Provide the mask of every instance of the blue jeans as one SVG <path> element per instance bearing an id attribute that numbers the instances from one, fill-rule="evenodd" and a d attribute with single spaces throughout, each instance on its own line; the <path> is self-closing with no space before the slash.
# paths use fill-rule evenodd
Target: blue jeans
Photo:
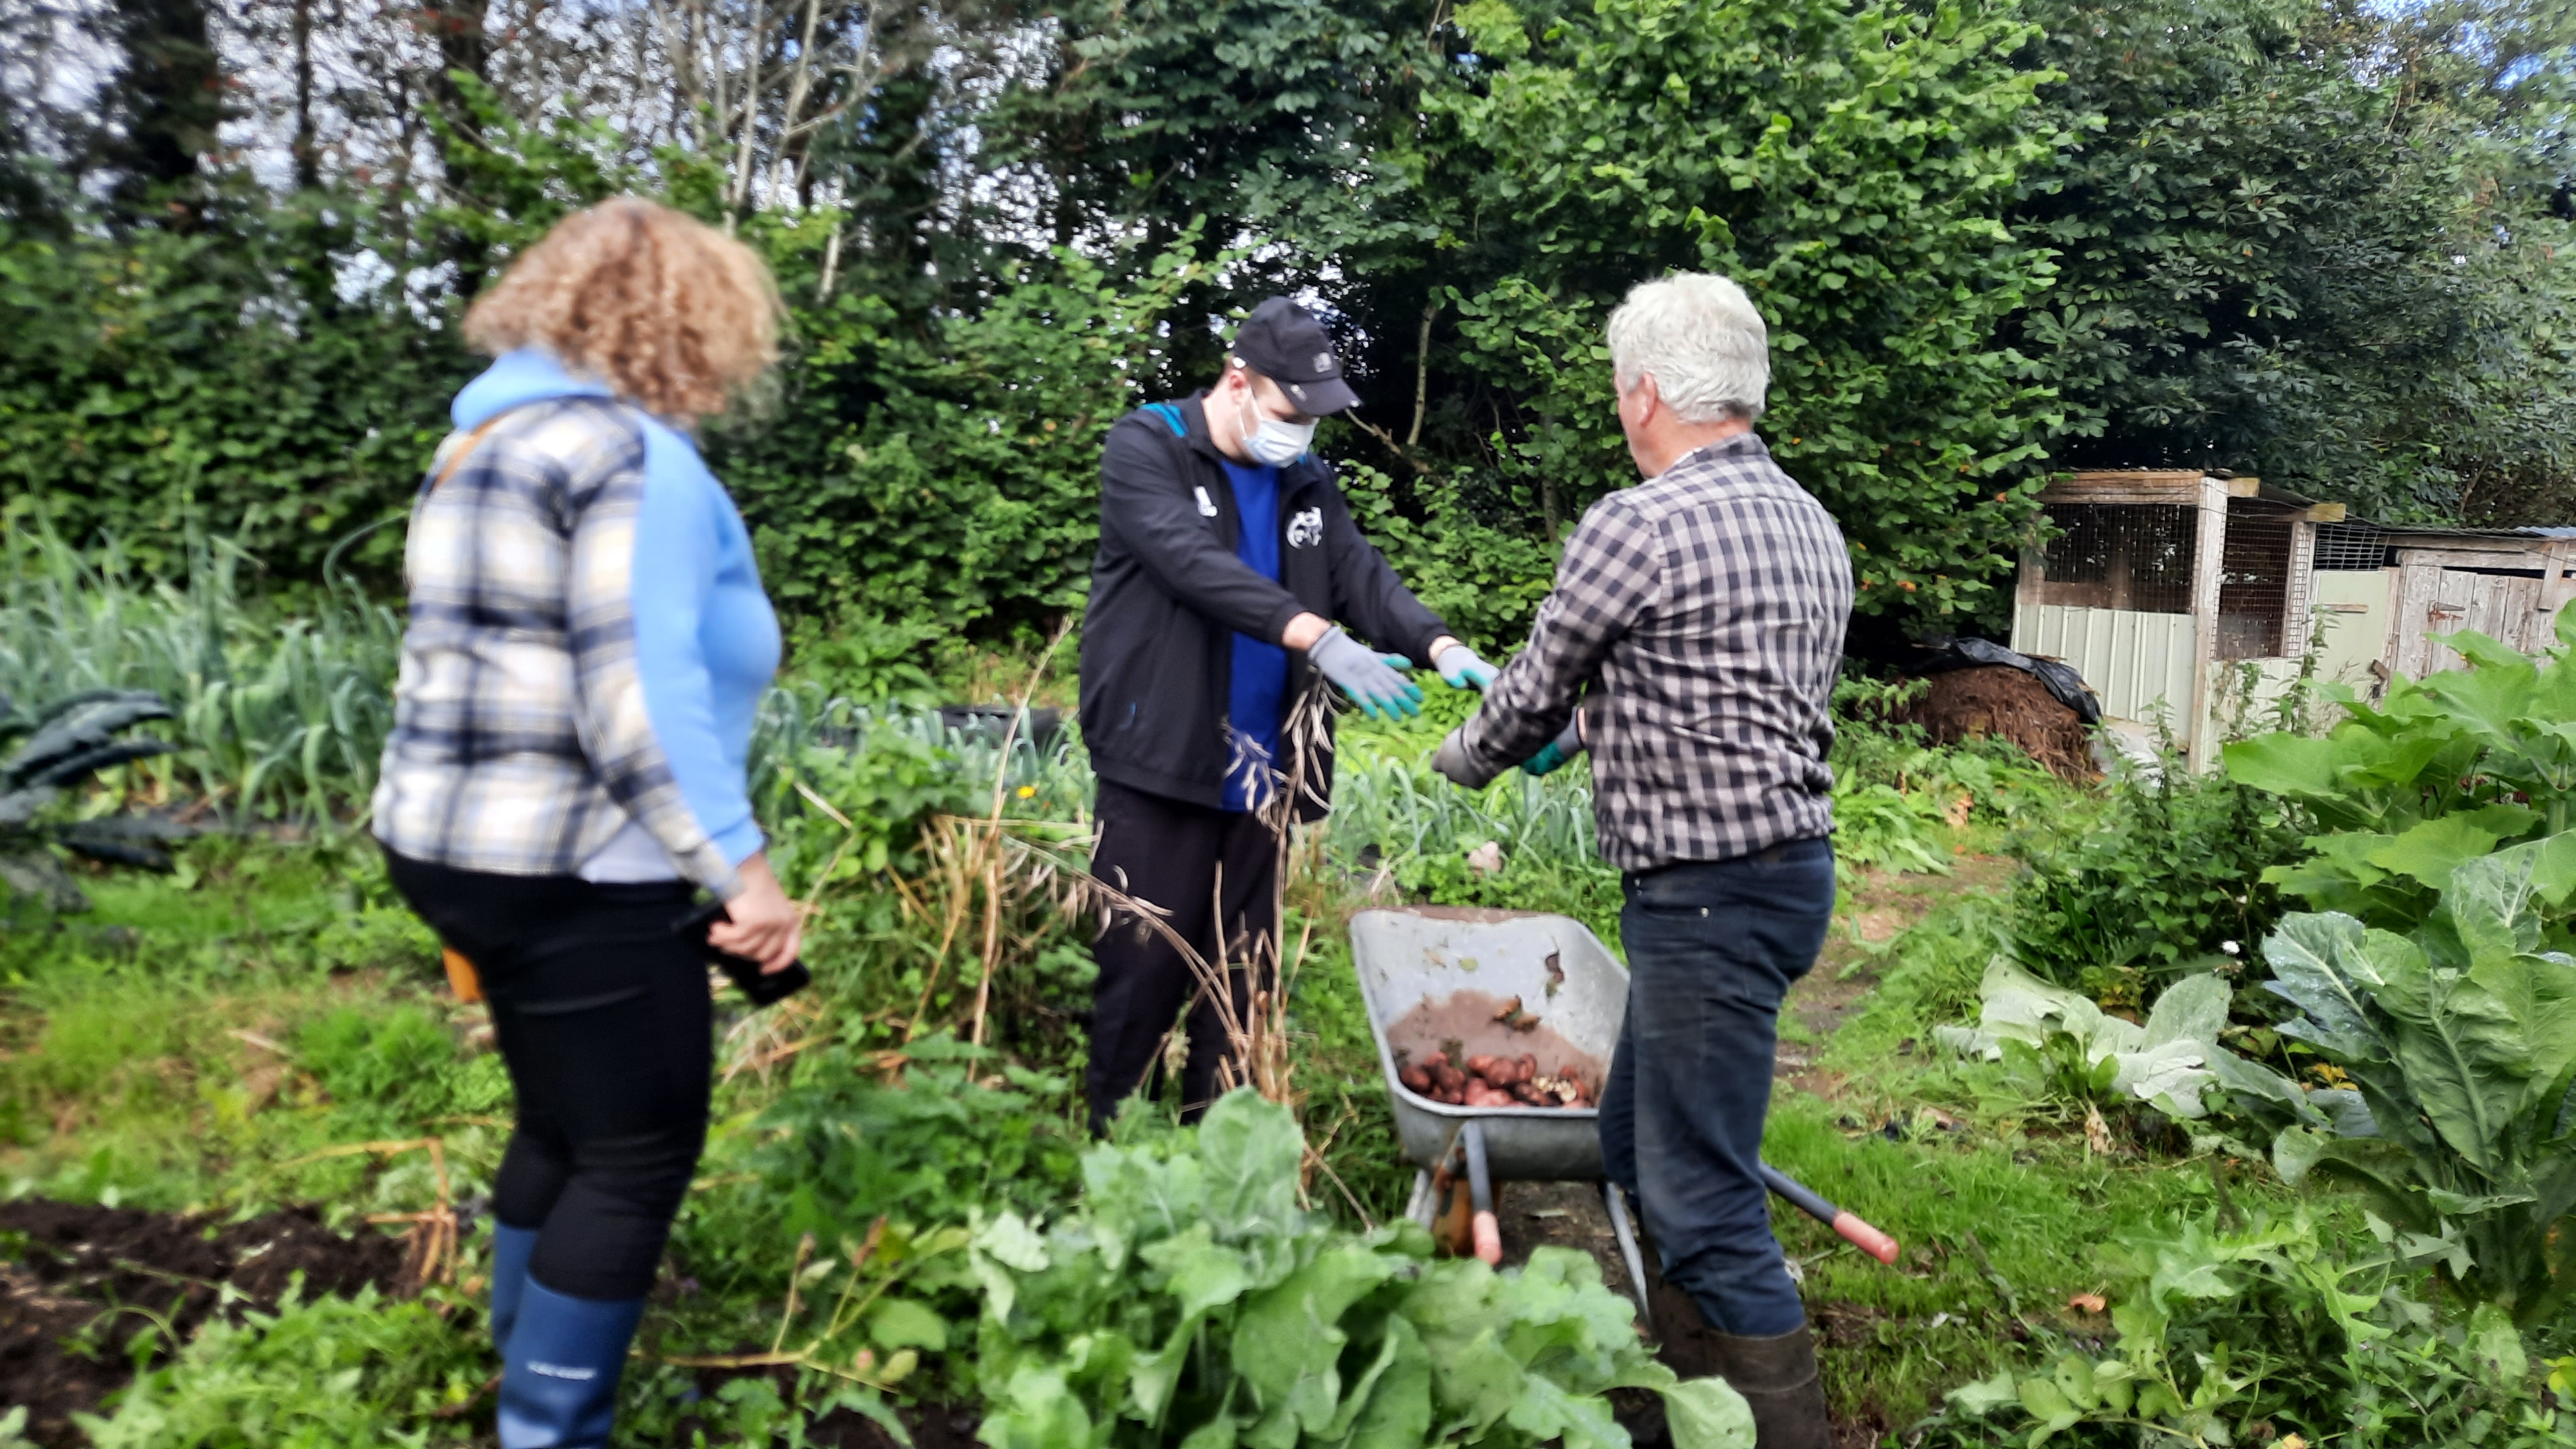
<path id="1" fill-rule="evenodd" d="M 1830 842 L 1810 838 L 1720 863 L 1686 863 L 1625 876 L 1621 926 L 1631 977 L 1627 1007 L 1598 1121 L 1607 1171 L 1639 1204 L 1668 1281 L 1692 1295 L 1710 1327 L 1734 1336 L 1765 1337 L 1795 1331 L 1806 1318 L 1773 1233 L 1758 1158 L 1772 1082 L 1778 1014 L 1788 988 L 1812 967 L 1831 921 L 1836 887 Z"/>

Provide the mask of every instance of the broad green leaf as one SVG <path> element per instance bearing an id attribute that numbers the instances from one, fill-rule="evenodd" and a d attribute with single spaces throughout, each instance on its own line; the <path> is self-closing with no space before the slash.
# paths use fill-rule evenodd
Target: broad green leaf
<path id="1" fill-rule="evenodd" d="M 2145 1024 L 2143 1045 L 2148 1048 L 2175 1042 L 2213 1043 L 2226 1024 L 2233 991 L 2226 981 L 2213 973 L 2200 973 L 2174 982 L 2158 997 Z"/>
<path id="2" fill-rule="evenodd" d="M 2000 1369 L 1986 1380 L 1972 1382 L 1947 1392 L 1944 1401 L 1950 1408 L 1973 1417 L 1983 1417 L 1996 1409 L 2020 1403 L 2019 1388 L 2010 1369 Z"/>
<path id="3" fill-rule="evenodd" d="M 1007 1387 L 1000 1412 L 988 1414 L 978 1434 L 988 1449 L 1095 1449 L 1106 1441 L 1108 1425 L 1095 1426 L 1077 1394 L 1070 1389 L 1061 1370 L 1025 1368 L 1014 1375 Z"/>
<path id="4" fill-rule="evenodd" d="M 1629 1449 L 1630 1440 L 1626 1431 L 1615 1422 L 1608 1401 L 1594 1396 L 1572 1393 L 1549 1377 L 1533 1373 L 1524 1376 L 1521 1392 L 1506 1415 L 1509 1424 L 1537 1441 L 1560 1440 L 1567 1449 Z"/>
<path id="5" fill-rule="evenodd" d="M 1232 1415 L 1220 1414 L 1193 1430 L 1180 1441 L 1179 1449 L 1233 1449 L 1238 1442 L 1239 1423 Z"/>
<path id="6" fill-rule="evenodd" d="M 2467 1344 L 2487 1371 L 2491 1382 L 2499 1386 L 2518 1386 L 2529 1374 L 2529 1361 L 2521 1334 L 2504 1308 L 2492 1302 L 2479 1304 L 2471 1316 Z"/>
<path id="7" fill-rule="evenodd" d="M 2382 961 L 2409 954 L 2420 962 L 2422 953 L 2408 942 L 2383 932 L 2369 932 L 2353 917 L 2337 914 L 2291 914 L 2264 943 L 2264 957 L 2275 974 L 2265 987 L 2298 1007 L 2305 1016 L 2282 1027 L 2283 1034 L 2310 1041 L 2344 1059 L 2356 1061 L 2385 1058 L 2389 1050 L 2371 1019 L 2373 994 L 2385 983 Z"/>
<path id="8" fill-rule="evenodd" d="M 1353 1242 L 1329 1249 L 1281 1283 L 1247 1298 L 1236 1320 L 1230 1351 L 1235 1370 L 1256 1390 L 1262 1406 L 1290 1405 L 1307 1432 L 1319 1432 L 1332 1421 L 1342 1395 L 1337 1362 L 1348 1336 L 1339 1323 L 1349 1306 L 1392 1275 L 1397 1265 Z"/>
<path id="9" fill-rule="evenodd" d="M 1721 1379 L 1712 1377 L 1679 1381 L 1662 1392 L 1674 1449 L 1752 1449 L 1756 1442 L 1751 1410 L 1739 1393 Z M 1956 1393 L 1965 1394 L 1980 1386 L 1973 1385 Z"/>
<path id="10" fill-rule="evenodd" d="M 2277 1173 L 2285 1184 L 2293 1188 L 2299 1187 L 2316 1161 L 2323 1155 L 2330 1138 L 2308 1127 L 2294 1125 L 2282 1129 L 2274 1138 L 2271 1148 L 2271 1159 Z"/>
<path id="11" fill-rule="evenodd" d="M 2336 795 L 2342 789 L 2341 769 L 2353 762 L 2359 747 L 2345 744 L 2340 738 L 2323 739 L 2283 732 L 2226 744 L 2222 751 L 2225 773 L 2240 784 L 2269 793 L 2299 798 Z"/>
<path id="12" fill-rule="evenodd" d="M 1251 1271 L 1239 1249 L 1214 1243 L 1210 1225 L 1201 1221 L 1179 1236 L 1148 1246 L 1140 1257 L 1168 1275 L 1167 1290 L 1179 1299 L 1183 1317 L 1195 1319 L 1209 1310 L 1234 1301 L 1254 1285 Z"/>
<path id="13" fill-rule="evenodd" d="M 2390 872 L 2405 875 L 2437 890 L 2449 883 L 2453 872 L 2463 864 L 2487 854 L 2500 837 L 2471 823 L 2465 816 L 2453 814 L 2422 822 L 2399 834 L 2394 840 L 2369 852 L 2368 863 Z"/>
<path id="14" fill-rule="evenodd" d="M 909 1347 L 936 1352 L 944 1351 L 948 1345 L 948 1323 L 942 1316 L 926 1304 L 908 1298 L 889 1297 L 880 1299 L 869 1315 L 868 1328 L 870 1340 L 879 1348 L 889 1351 Z"/>
<path id="15" fill-rule="evenodd" d="M 1205 1213 L 1218 1238 L 1225 1241 L 1284 1236 L 1294 1231 L 1299 1219 L 1296 1196 L 1305 1143 L 1292 1114 L 1283 1106 L 1266 1101 L 1249 1088 L 1237 1088 L 1212 1106 L 1198 1128 L 1198 1154 L 1205 1167 Z"/>
<path id="16" fill-rule="evenodd" d="M 1431 1356 L 1409 1321 L 1399 1315 L 1388 1315 L 1379 1355 L 1353 1389 L 1327 1437 L 1340 1439 L 1351 1449 L 1417 1449 L 1428 1433 L 1432 1419 Z"/>
<path id="17" fill-rule="evenodd" d="M 2533 1085 L 2535 1066 L 2529 1034 L 2505 1002 L 2471 976 L 2448 968 L 2423 965 L 2396 973 L 2376 994 L 2377 1003 L 2395 1023 L 2395 1057 L 2416 1106 L 2455 1153 L 2490 1175 L 2507 1166 L 2508 1136 Z"/>
<path id="18" fill-rule="evenodd" d="M 1485 1429 L 1508 1413 L 1518 1398 L 1525 1373 L 1521 1365 L 1503 1349 L 1494 1330 L 1488 1329 L 1463 1342 L 1453 1341 L 1445 1352 L 1435 1352 L 1432 1362 L 1435 1399 L 1443 1423 L 1452 1427 L 1443 1431 L 1464 1430 L 1468 1441 L 1480 1437 Z"/>

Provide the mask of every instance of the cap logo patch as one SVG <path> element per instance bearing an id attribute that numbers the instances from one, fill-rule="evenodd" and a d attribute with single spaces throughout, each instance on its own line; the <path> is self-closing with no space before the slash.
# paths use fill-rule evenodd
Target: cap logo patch
<path id="1" fill-rule="evenodd" d="M 1319 374 L 1330 371 L 1333 366 L 1333 360 L 1329 352 L 1319 352 L 1314 359 L 1314 368 Z"/>

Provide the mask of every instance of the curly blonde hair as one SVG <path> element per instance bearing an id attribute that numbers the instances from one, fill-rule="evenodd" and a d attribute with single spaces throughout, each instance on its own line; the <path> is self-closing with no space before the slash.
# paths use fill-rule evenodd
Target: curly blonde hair
<path id="1" fill-rule="evenodd" d="M 492 355 L 531 345 L 543 348 L 568 368 L 605 381 L 619 397 L 682 427 L 722 411 L 731 396 L 776 361 L 781 302 L 767 267 L 746 245 L 675 210 L 637 198 L 617 198 L 567 217 L 511 265 L 505 275 L 470 306 L 463 326 L 467 344 Z"/>

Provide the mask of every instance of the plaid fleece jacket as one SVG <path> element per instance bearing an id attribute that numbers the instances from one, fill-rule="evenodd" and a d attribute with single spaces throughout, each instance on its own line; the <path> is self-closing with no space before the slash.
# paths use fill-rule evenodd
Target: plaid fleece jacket
<path id="1" fill-rule="evenodd" d="M 775 622 L 750 567 L 744 526 L 687 441 L 605 396 L 547 396 L 510 407 L 445 481 L 425 483 L 412 515 L 406 558 L 410 605 L 396 688 L 396 716 L 373 801 L 373 831 L 393 851 L 453 868 L 509 875 L 572 875 L 632 820 L 647 831 L 682 875 L 729 896 L 738 863 L 761 846 L 741 774 L 753 709 L 778 656 Z M 552 364 L 514 353 L 486 379 L 543 369 Z M 647 538 L 639 560 L 639 534 L 658 527 L 676 542 L 658 553 Z M 441 468 L 466 437 L 460 429 L 440 452 Z"/>
<path id="2" fill-rule="evenodd" d="M 1566 545 L 1553 590 L 1539 608 L 1529 644 L 1499 675 L 1461 737 L 1472 763 L 1495 774 L 1531 757 L 1562 730 L 1588 680 L 1603 690 L 1584 706 L 1600 846 L 1610 864 L 1634 872 L 1682 862 L 1727 860 L 1832 831 L 1829 703 L 1854 593 L 1848 554 L 1837 524 L 1816 500 L 1778 468 L 1761 439 L 1748 432 L 1699 449 L 1650 481 L 1606 495 L 1589 510 Z"/>

